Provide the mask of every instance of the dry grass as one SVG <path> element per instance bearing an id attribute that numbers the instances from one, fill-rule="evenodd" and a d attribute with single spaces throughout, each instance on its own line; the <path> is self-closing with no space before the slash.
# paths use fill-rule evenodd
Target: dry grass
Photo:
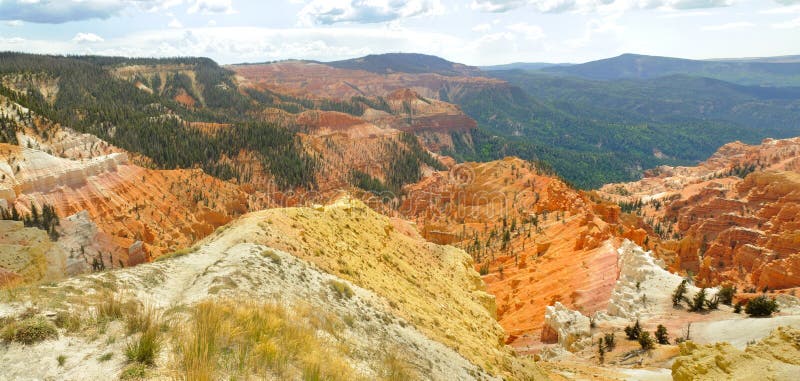
<path id="1" fill-rule="evenodd" d="M 161 331 L 159 331 L 157 323 L 153 321 L 147 324 L 147 328 L 135 339 L 131 340 L 125 348 L 125 356 L 131 362 L 146 365 L 154 365 L 162 347 L 162 342 Z"/>
<path id="2" fill-rule="evenodd" d="M 191 313 L 186 329 L 176 335 L 175 342 L 176 352 L 176 363 L 181 379 L 198 381 L 219 379 L 256 377 L 263 378 L 269 375 L 280 379 L 333 380 L 353 380 L 356 374 L 340 352 L 327 349 L 336 346 L 317 336 L 317 329 L 303 308 L 288 310 L 278 305 L 234 302 L 230 301 L 206 301 L 197 305 Z"/>
<path id="3" fill-rule="evenodd" d="M 155 261 L 160 261 L 172 259 L 177 258 L 193 253 L 198 250 L 198 247 L 194 247 L 186 248 L 177 250 L 173 252 L 162 255 L 156 258 Z"/>
<path id="4" fill-rule="evenodd" d="M 19 321 L 12 321 L 5 326 L 0 333 L 0 337 L 3 341 L 10 342 L 17 342 L 25 344 L 33 344 L 47 339 L 56 338 L 58 334 L 55 326 L 51 323 L 41 316 L 29 317 Z"/>

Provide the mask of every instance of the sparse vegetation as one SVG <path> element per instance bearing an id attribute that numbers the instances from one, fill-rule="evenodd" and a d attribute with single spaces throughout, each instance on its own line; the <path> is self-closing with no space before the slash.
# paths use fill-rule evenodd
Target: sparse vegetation
<path id="1" fill-rule="evenodd" d="M 706 298 L 707 294 L 705 288 L 701 288 L 699 292 L 695 295 L 690 304 L 690 311 L 695 312 L 700 312 L 704 310 L 706 306 Z"/>
<path id="2" fill-rule="evenodd" d="M 188 248 L 180 249 L 170 253 L 164 254 L 156 258 L 155 261 L 160 261 L 172 259 L 181 257 L 194 252 L 199 248 L 196 247 L 192 247 Z"/>
<path id="3" fill-rule="evenodd" d="M 336 294 L 340 298 L 348 299 L 352 297 L 354 293 L 352 289 L 345 283 L 340 281 L 334 280 L 329 280 L 328 283 L 330 287 Z"/>
<path id="4" fill-rule="evenodd" d="M 632 326 L 626 326 L 624 330 L 625 333 L 628 340 L 638 340 L 642 334 L 642 330 L 638 320 L 636 320 L 635 324 Z"/>
<path id="5" fill-rule="evenodd" d="M 738 289 L 734 286 L 729 284 L 727 285 L 723 285 L 717 295 L 719 298 L 719 302 L 725 305 L 731 306 L 734 297 Z"/>
<path id="6" fill-rule="evenodd" d="M 601 337 L 598 341 L 598 353 L 599 361 L 602 365 L 603 364 L 605 359 L 605 347 L 603 338 Z"/>
<path id="7" fill-rule="evenodd" d="M 677 287 L 673 293 L 672 298 L 672 302 L 674 307 L 678 307 L 681 302 L 685 300 L 685 294 L 687 290 L 686 284 L 687 286 L 688 281 L 684 278 Z"/>
<path id="8" fill-rule="evenodd" d="M 279 265 L 281 264 L 281 259 L 279 255 L 272 250 L 268 249 L 261 252 L 261 255 L 266 258 L 270 259 L 274 264 Z"/>
<path id="9" fill-rule="evenodd" d="M 191 311 L 189 321 L 185 328 L 175 336 L 177 366 L 181 373 L 181 377 L 188 380 L 215 380 L 224 374 L 234 378 L 247 378 L 256 375 L 260 378 L 338 380 L 353 379 L 354 371 L 342 357 L 343 352 L 330 350 L 331 345 L 315 334 L 318 328 L 314 326 L 313 309 L 304 312 L 300 309 L 287 310 L 282 306 L 271 304 L 242 303 L 230 301 L 207 301 L 199 304 Z"/>
<path id="10" fill-rule="evenodd" d="M 65 364 L 67 359 L 65 355 L 61 354 L 63 355 L 56 356 L 58 357 L 56 359 L 59 367 L 63 367 Z"/>
<path id="11" fill-rule="evenodd" d="M 42 316 L 32 316 L 19 321 L 13 321 L 7 324 L 0 332 L 0 337 L 6 342 L 16 342 L 28 345 L 40 342 L 49 339 L 57 338 L 58 334 L 56 327 Z"/>
<path id="12" fill-rule="evenodd" d="M 612 331 L 611 333 L 606 333 L 604 336 L 604 341 L 606 349 L 610 352 L 614 350 L 616 346 L 615 335 Z"/>
<path id="13" fill-rule="evenodd" d="M 390 351 L 383 357 L 382 364 L 382 369 L 383 371 L 381 375 L 383 380 L 388 381 L 402 381 L 416 378 L 411 368 L 406 361 L 403 360 L 401 356 L 398 355 L 396 351 Z"/>
<path id="14" fill-rule="evenodd" d="M 655 337 L 658 344 L 664 345 L 668 345 L 669 343 L 669 337 L 668 332 L 666 327 L 662 325 L 658 325 L 658 326 L 655 332 Z"/>
<path id="15" fill-rule="evenodd" d="M 745 309 L 745 311 L 749 316 L 754 317 L 766 317 L 770 316 L 774 313 L 779 311 L 777 303 L 774 299 L 770 298 L 765 295 L 760 295 L 747 302 Z"/>
<path id="16" fill-rule="evenodd" d="M 161 350 L 163 341 L 162 334 L 157 319 L 156 313 L 144 313 L 141 318 L 137 319 L 136 328 L 142 329 L 141 334 L 136 338 L 128 342 L 125 351 L 125 355 L 129 362 L 134 362 L 149 366 L 154 365 L 156 359 Z"/>
<path id="17" fill-rule="evenodd" d="M 644 331 L 638 336 L 638 341 L 640 345 L 643 350 L 651 350 L 655 348 L 655 341 L 651 336 L 649 332 Z"/>
<path id="18" fill-rule="evenodd" d="M 130 364 L 124 368 L 120 375 L 120 380 L 137 380 L 144 379 L 147 374 L 147 370 L 144 364 L 134 363 L 135 364 Z"/>
<path id="19" fill-rule="evenodd" d="M 65 329 L 68 332 L 77 332 L 82 328 L 83 324 L 83 317 L 79 313 L 75 312 L 62 311 L 58 311 L 54 320 L 55 325 L 59 328 Z"/>

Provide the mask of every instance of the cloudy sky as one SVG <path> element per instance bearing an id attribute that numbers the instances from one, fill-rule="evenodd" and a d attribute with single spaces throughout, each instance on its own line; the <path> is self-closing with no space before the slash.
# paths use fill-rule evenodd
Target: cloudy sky
<path id="1" fill-rule="evenodd" d="M 0 0 L 0 50 L 44 53 L 143 56 L 208 56 L 222 63 L 259 62 L 293 58 L 323 60 L 334 60 L 384 52 L 414 52 L 438 55 L 454 61 L 477 65 L 517 62 L 582 62 L 628 53 L 634 53 L 694 58 L 750 57 L 800 54 L 800 0 L 284 0 Z"/>

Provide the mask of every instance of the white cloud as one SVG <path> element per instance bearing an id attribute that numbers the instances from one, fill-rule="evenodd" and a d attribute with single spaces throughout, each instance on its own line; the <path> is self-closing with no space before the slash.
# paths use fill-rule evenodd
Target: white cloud
<path id="1" fill-rule="evenodd" d="M 759 13 L 764 14 L 791 14 L 800 13 L 800 2 L 796 5 L 791 5 L 774 7 L 769 9 L 759 11 Z"/>
<path id="2" fill-rule="evenodd" d="M 73 37 L 72 41 L 79 44 L 86 43 L 97 43 L 105 41 L 103 38 L 93 33 L 78 33 Z"/>
<path id="3" fill-rule="evenodd" d="M 492 25 L 487 23 L 485 23 L 474 26 L 471 30 L 475 32 L 484 33 L 489 31 L 492 29 Z"/>
<path id="4" fill-rule="evenodd" d="M 739 29 L 750 28 L 755 27 L 755 24 L 748 22 L 733 22 L 729 23 L 715 25 L 711 25 L 702 27 L 703 30 L 708 31 L 721 31 Z"/>
<path id="5" fill-rule="evenodd" d="M 773 24 L 772 27 L 775 29 L 800 29 L 800 17 L 799 17 L 792 20 L 780 23 Z"/>
<path id="6" fill-rule="evenodd" d="M 517 23 L 508 26 L 507 28 L 517 33 L 527 40 L 539 40 L 545 37 L 545 34 L 541 27 L 537 25 L 532 25 L 524 23 Z"/>
<path id="7" fill-rule="evenodd" d="M 178 29 L 183 28 L 183 24 L 176 18 L 172 18 L 170 22 L 168 23 L 168 27 L 171 28 Z"/>
<path id="8" fill-rule="evenodd" d="M 487 12 L 505 12 L 524 7 L 528 7 L 539 13 L 553 13 L 574 12 L 587 13 L 607 8 L 619 10 L 648 9 L 680 10 L 725 7 L 733 4 L 735 0 L 473 0 L 471 5 L 472 9 Z"/>
<path id="9" fill-rule="evenodd" d="M 478 10 L 484 12 L 496 12 L 494 13 L 505 12 L 514 9 L 520 8 L 528 4 L 530 2 L 527 0 L 474 0 L 471 5 L 471 9 Z"/>
<path id="10" fill-rule="evenodd" d="M 96 19 L 106 19 L 119 14 L 124 9 L 132 7 L 147 11 L 158 11 L 181 4 L 183 0 L 0 0 L 0 20 L 18 20 L 36 23 L 58 24 L 73 21 L 78 21 Z"/>
<path id="11" fill-rule="evenodd" d="M 19 20 L 10 20 L 5 23 L 5 25 L 12 27 L 18 27 L 23 25 L 24 24 L 23 21 Z"/>
<path id="12" fill-rule="evenodd" d="M 194 0 L 188 9 L 188 13 L 199 13 L 207 15 L 216 14 L 231 14 L 235 13 L 232 4 L 232 0 Z"/>
<path id="13" fill-rule="evenodd" d="M 712 15 L 714 13 L 703 11 L 678 11 L 672 10 L 658 17 L 666 19 L 678 18 L 699 17 L 703 17 Z"/>
<path id="14" fill-rule="evenodd" d="M 439 0 L 312 0 L 301 10 L 298 16 L 300 24 L 305 26 L 320 25 L 330 25 L 340 23 L 359 23 L 363 24 L 387 22 L 411 17 L 440 14 L 444 13 L 444 7 Z"/>

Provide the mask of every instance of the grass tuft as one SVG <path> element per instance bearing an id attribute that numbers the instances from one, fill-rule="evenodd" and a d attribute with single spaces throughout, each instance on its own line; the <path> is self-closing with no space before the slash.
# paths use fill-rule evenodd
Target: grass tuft
<path id="1" fill-rule="evenodd" d="M 17 342 L 28 345 L 40 342 L 49 339 L 59 337 L 55 326 L 43 317 L 38 316 L 24 319 L 20 321 L 13 321 L 7 324 L 0 333 L 0 337 L 7 342 Z"/>
<path id="2" fill-rule="evenodd" d="M 353 290 L 346 283 L 334 280 L 329 280 L 328 283 L 331 288 L 336 294 L 340 299 L 347 299 L 351 298 L 354 294 Z"/>
<path id="3" fill-rule="evenodd" d="M 218 300 L 202 302 L 193 309 L 185 329 L 175 337 L 175 346 L 178 350 L 176 367 L 181 370 L 180 378 L 203 381 L 225 378 L 263 378 L 319 380 L 349 380 L 354 378 L 354 372 L 339 352 L 328 349 L 334 346 L 317 336 L 317 331 L 310 319 L 313 309 L 288 309 L 276 304 L 260 304 Z"/>
<path id="4" fill-rule="evenodd" d="M 157 320 L 158 318 L 154 312 L 143 314 L 143 321 L 138 322 L 138 327 L 143 329 L 138 338 L 128 342 L 125 351 L 125 355 L 128 361 L 150 366 L 154 364 L 162 347 L 162 340 L 160 328 Z"/>
<path id="5" fill-rule="evenodd" d="M 140 380 L 145 378 L 147 374 L 146 373 L 146 368 L 143 364 L 137 363 L 133 363 L 135 364 L 130 364 L 124 368 L 120 375 L 120 380 Z"/>

